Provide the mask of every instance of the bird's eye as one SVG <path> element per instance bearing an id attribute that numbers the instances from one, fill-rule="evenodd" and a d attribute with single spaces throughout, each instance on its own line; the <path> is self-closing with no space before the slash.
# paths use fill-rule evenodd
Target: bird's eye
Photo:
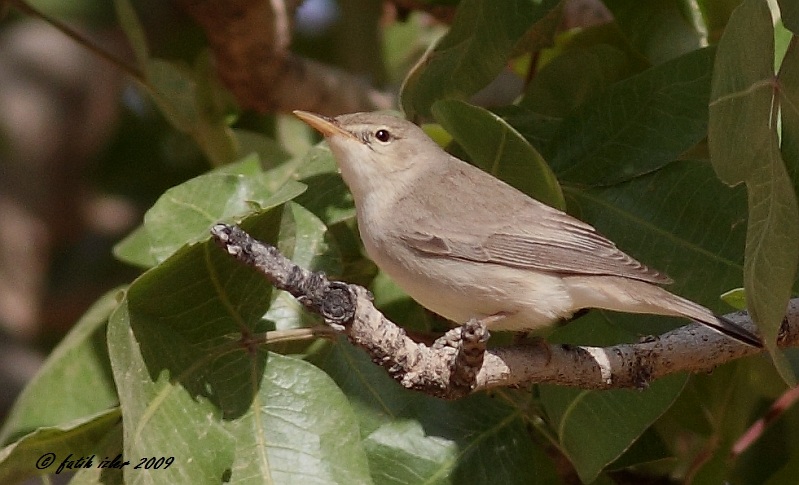
<path id="1" fill-rule="evenodd" d="M 384 143 L 388 142 L 390 140 L 391 136 L 388 130 L 382 129 L 380 129 L 375 132 L 375 138 L 380 141 Z"/>

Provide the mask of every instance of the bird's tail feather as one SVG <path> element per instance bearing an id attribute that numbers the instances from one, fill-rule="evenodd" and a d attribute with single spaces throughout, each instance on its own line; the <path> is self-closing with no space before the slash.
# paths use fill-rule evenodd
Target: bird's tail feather
<path id="1" fill-rule="evenodd" d="M 676 295 L 669 293 L 661 288 L 659 288 L 670 295 L 666 300 L 672 307 L 685 309 L 683 315 L 697 322 L 705 325 L 729 337 L 753 347 L 762 348 L 763 344 L 760 338 L 752 332 L 724 317 L 715 314 L 705 307 Z"/>
<path id="2" fill-rule="evenodd" d="M 729 337 L 746 344 L 759 348 L 763 346 L 761 339 L 752 332 L 723 317 L 718 316 L 703 306 L 671 293 L 660 287 L 649 283 L 616 276 L 591 277 L 576 276 L 564 278 L 575 306 L 583 308 L 601 308 L 624 312 L 645 313 L 686 317 L 712 328 Z"/>

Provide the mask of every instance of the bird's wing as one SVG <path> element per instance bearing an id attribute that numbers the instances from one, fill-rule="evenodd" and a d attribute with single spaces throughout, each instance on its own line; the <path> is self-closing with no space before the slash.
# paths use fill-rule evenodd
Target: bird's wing
<path id="1" fill-rule="evenodd" d="M 401 239 L 413 249 L 430 255 L 451 257 L 465 260 L 498 264 L 518 268 L 537 270 L 552 273 L 579 275 L 608 275 L 625 277 L 660 284 L 672 282 L 667 276 L 649 268 L 618 249 L 615 244 L 595 231 L 592 227 L 560 211 L 545 209 L 545 217 L 536 216 L 534 220 L 516 221 L 518 229 L 508 225 L 495 228 L 483 228 L 483 234 L 477 235 L 460 234 L 441 230 L 433 225 L 420 220 L 413 230 L 402 235 Z"/>

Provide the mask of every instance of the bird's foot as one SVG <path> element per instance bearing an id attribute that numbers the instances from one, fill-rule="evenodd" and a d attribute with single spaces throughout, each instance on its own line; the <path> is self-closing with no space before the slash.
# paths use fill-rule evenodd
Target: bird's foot
<path id="1" fill-rule="evenodd" d="M 451 330 L 434 342 L 433 349 L 451 348 L 456 352 L 451 361 L 450 383 L 453 388 L 460 389 L 466 394 L 474 387 L 477 375 L 483 364 L 486 347 L 490 334 L 486 327 L 485 319 L 472 318 L 461 326 Z"/>

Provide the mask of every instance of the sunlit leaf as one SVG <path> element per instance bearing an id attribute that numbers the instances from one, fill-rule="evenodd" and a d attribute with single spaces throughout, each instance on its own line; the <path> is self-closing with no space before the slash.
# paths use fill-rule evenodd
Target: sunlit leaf
<path id="1" fill-rule="evenodd" d="M 259 273 L 232 260 L 209 241 L 186 246 L 136 280 L 129 289 L 126 300 L 114 314 L 109 327 L 109 351 L 123 411 L 125 456 L 175 456 L 177 466 L 166 469 L 125 470 L 126 480 L 205 483 L 212 481 L 241 481 L 253 476 L 280 483 L 290 480 L 301 470 L 304 483 L 369 483 L 367 462 L 360 444 L 358 428 L 347 401 L 324 373 L 300 360 L 270 353 L 261 345 L 241 339 L 264 330 L 260 319 L 270 304 L 271 286 Z M 243 225 L 258 239 L 276 244 L 283 210 L 279 207 L 248 218 Z"/>
<path id="2" fill-rule="evenodd" d="M 50 427 L 107 411 L 118 406 L 118 401 L 105 342 L 106 323 L 109 316 L 118 303 L 117 296 L 120 290 L 112 290 L 97 301 L 75 325 L 49 356 L 34 378 L 29 382 L 7 417 L 0 433 L 0 444 L 4 444 L 22 435 L 43 427 Z M 53 396 L 58 396 L 58 405 L 54 405 Z"/>
<path id="3" fill-rule="evenodd" d="M 70 471 L 62 469 L 59 473 L 59 468 L 65 460 L 78 460 L 78 458 L 89 457 L 96 453 L 96 446 L 114 427 L 120 420 L 120 409 L 116 407 L 54 426 L 40 428 L 0 450 L 0 483 L 15 483 L 35 475 L 63 473 Z M 99 460 L 92 463 L 99 465 Z"/>

